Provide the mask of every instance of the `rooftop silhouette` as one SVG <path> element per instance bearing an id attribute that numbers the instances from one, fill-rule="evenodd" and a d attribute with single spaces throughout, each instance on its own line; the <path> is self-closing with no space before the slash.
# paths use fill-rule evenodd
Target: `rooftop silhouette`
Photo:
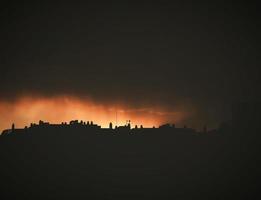
<path id="1" fill-rule="evenodd" d="M 228 121 L 222 122 L 218 128 L 213 130 L 208 130 L 207 126 L 202 127 L 202 131 L 197 131 L 186 126 L 178 127 L 174 124 L 164 124 L 158 127 L 147 128 L 140 126 L 134 125 L 128 120 L 124 126 L 115 126 L 110 122 L 108 128 L 103 128 L 91 121 L 85 121 L 73 120 L 68 123 L 52 124 L 41 120 L 37 123 L 21 129 L 16 128 L 15 124 L 11 124 L 10 129 L 4 130 L 0 140 L 0 186 L 1 195 L 10 199 L 26 198 L 40 199 L 70 199 L 74 198 L 85 199 L 228 199 L 244 199 L 259 194 L 260 154 L 260 133 L 258 109 L 248 104 L 240 104 L 233 108 L 233 118 Z"/>
<path id="2" fill-rule="evenodd" d="M 125 125 L 121 126 L 114 126 L 114 128 L 112 123 L 109 123 L 109 128 L 102 128 L 100 125 L 96 124 L 92 121 L 87 121 L 71 120 L 68 124 L 67 122 L 63 122 L 59 124 L 53 124 L 39 120 L 39 124 L 33 123 L 31 123 L 29 127 L 27 125 L 23 128 L 15 128 L 15 124 L 13 123 L 10 129 L 3 130 L 2 135 L 3 136 L 13 134 L 20 134 L 27 133 L 32 131 L 36 131 L 39 129 L 48 131 L 61 129 L 61 130 L 65 131 L 69 129 L 74 129 L 75 131 L 80 130 L 84 130 L 88 131 L 93 130 L 100 133 L 109 133 L 113 134 L 124 133 L 132 134 L 151 131 L 153 132 L 157 132 L 161 130 L 166 130 L 187 133 L 195 134 L 200 133 L 195 130 L 196 129 L 188 128 L 185 124 L 184 127 L 179 128 L 174 125 L 176 124 L 169 124 L 169 123 L 161 125 L 157 128 L 154 126 L 150 128 L 146 127 L 143 127 L 143 125 L 131 127 L 131 121 L 127 120 Z"/>

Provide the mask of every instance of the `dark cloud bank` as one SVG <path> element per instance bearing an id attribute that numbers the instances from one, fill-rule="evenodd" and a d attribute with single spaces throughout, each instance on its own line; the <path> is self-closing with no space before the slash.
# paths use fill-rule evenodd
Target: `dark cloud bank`
<path id="1" fill-rule="evenodd" d="M 207 123 L 213 126 L 229 117 L 230 108 L 233 103 L 244 100 L 255 100 L 258 86 L 258 67 L 261 60 L 258 56 L 259 46 L 258 11 L 255 4 L 190 4 L 186 3 L 136 4 L 98 4 L 88 3 L 79 5 L 71 4 L 21 4 L 6 5 L 1 10 L 1 59 L 0 98 L 11 100 L 23 95 L 37 95 L 50 96 L 67 94 L 82 97 L 87 96 L 99 102 L 107 102 L 121 101 L 133 108 L 144 104 L 155 105 L 162 105 L 173 110 L 182 107 L 195 110 L 196 114 L 188 121 L 192 123 Z"/>

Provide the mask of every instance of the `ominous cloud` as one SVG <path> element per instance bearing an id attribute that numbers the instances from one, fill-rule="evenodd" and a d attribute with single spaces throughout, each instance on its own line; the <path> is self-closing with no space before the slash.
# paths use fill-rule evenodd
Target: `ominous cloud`
<path id="1" fill-rule="evenodd" d="M 177 108 L 173 111 L 167 109 L 161 106 L 154 106 L 152 107 L 147 105 L 143 107 L 135 108 L 128 105 L 120 104 L 99 104 L 87 98 L 77 98 L 68 96 L 44 97 L 29 97 L 27 96 L 11 102 L 5 101 L 0 101 L 0 129 L 9 128 L 12 122 L 18 127 L 28 126 L 30 122 L 37 123 L 40 119 L 52 123 L 68 122 L 75 119 L 86 121 L 92 121 L 104 127 L 109 127 L 109 123 L 112 122 L 114 126 L 125 125 L 127 120 L 130 120 L 132 126 L 139 125 L 137 126 L 143 125 L 143 127 L 149 127 L 158 126 L 163 123 L 170 122 L 180 123 L 190 115 L 192 114 L 191 111 L 189 113 Z"/>
<path id="2" fill-rule="evenodd" d="M 222 4 L 218 3 L 206 4 L 170 3 L 152 4 L 99 4 L 87 3 L 79 5 L 71 4 L 34 4 L 26 5 L 21 3 L 1 8 L 1 60 L 0 97 L 2 104 L 7 101 L 17 101 L 20 97 L 29 96 L 49 98 L 65 95 L 82 99 L 87 98 L 99 105 L 115 105 L 120 103 L 131 109 L 142 109 L 146 107 L 159 107 L 172 112 L 181 112 L 191 113 L 183 122 L 198 126 L 208 125 L 215 126 L 221 121 L 229 117 L 230 105 L 239 100 L 253 99 L 255 95 L 259 76 L 258 67 L 260 60 L 258 56 L 259 41 L 257 24 L 258 14 L 256 5 L 236 4 Z"/>

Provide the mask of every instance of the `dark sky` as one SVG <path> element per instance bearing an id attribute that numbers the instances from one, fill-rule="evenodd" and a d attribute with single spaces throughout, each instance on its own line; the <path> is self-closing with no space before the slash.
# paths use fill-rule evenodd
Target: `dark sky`
<path id="1" fill-rule="evenodd" d="M 228 118 L 231 104 L 243 100 L 255 100 L 258 89 L 257 85 L 259 76 L 258 69 L 260 62 L 259 13 L 257 4 L 229 4 L 213 3 L 205 4 L 195 3 L 182 3 L 123 3 L 113 4 L 107 3 L 63 4 L 11 4 L 1 7 L 1 28 L 0 63 L 1 67 L 0 88 L 0 99 L 13 99 L 25 94 L 29 94 L 49 96 L 68 94 L 81 97 L 86 96 L 93 98 L 96 102 L 106 102 L 121 101 L 131 106 L 160 104 L 175 110 L 175 107 L 186 106 L 195 108 L 197 114 L 188 122 L 203 122 L 214 124 Z"/>

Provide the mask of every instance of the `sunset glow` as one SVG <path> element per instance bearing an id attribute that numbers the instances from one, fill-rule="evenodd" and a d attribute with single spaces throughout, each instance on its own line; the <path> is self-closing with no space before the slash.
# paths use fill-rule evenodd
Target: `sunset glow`
<path id="1" fill-rule="evenodd" d="M 112 122 L 114 127 L 116 124 L 116 114 L 117 116 L 117 126 L 126 124 L 126 120 L 131 120 L 131 126 L 139 125 L 138 126 L 142 125 L 145 127 L 156 127 L 165 122 L 173 122 L 178 123 L 186 117 L 186 113 L 178 112 L 172 112 L 159 108 L 157 109 L 148 107 L 138 108 L 130 108 L 129 106 L 119 105 L 108 105 L 98 104 L 86 98 L 82 99 L 73 97 L 58 96 L 60 97 L 23 97 L 11 102 L 4 101 L 0 101 L 0 130 L 10 128 L 11 124 L 15 123 L 16 127 L 22 128 L 29 125 L 31 123 L 38 123 L 39 120 L 47 121 L 51 123 L 55 123 L 68 122 L 75 119 L 86 121 L 92 121 L 104 127 L 108 127 L 109 123 Z"/>

